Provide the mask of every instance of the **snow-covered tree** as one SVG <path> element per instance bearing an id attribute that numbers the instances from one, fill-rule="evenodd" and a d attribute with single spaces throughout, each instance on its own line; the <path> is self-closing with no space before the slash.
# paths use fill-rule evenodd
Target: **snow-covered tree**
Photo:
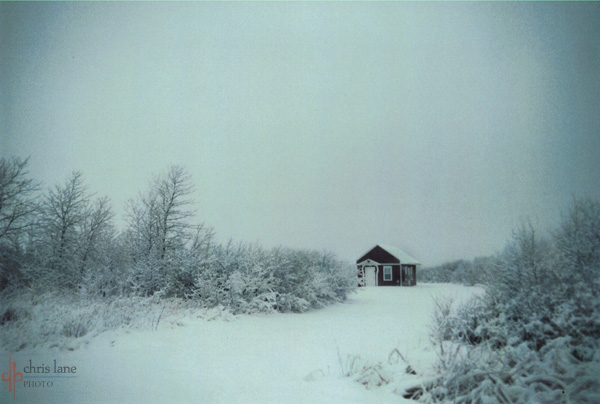
<path id="1" fill-rule="evenodd" d="M 194 213 L 190 196 L 193 191 L 190 177 L 182 167 L 172 165 L 165 174 L 155 177 L 146 192 L 141 194 L 136 201 L 130 201 L 128 208 L 128 213 L 130 244 L 131 251 L 136 267 L 142 272 L 137 279 L 143 280 L 141 287 L 147 294 L 151 294 L 161 289 L 168 288 L 175 280 L 182 265 L 182 261 L 187 244 L 194 238 L 194 226 L 190 223 Z"/>
<path id="2" fill-rule="evenodd" d="M 0 291 L 12 282 L 20 282 L 23 276 L 22 271 L 24 252 L 22 248 L 23 238 L 34 223 L 33 219 L 37 206 L 34 193 L 39 189 L 39 185 L 32 179 L 28 177 L 27 167 L 30 159 L 21 159 L 14 157 L 0 159 Z"/>
<path id="3" fill-rule="evenodd" d="M 80 280 L 78 264 L 77 260 L 80 244 L 81 229 L 86 218 L 87 209 L 90 198 L 80 172 L 73 172 L 63 184 L 54 186 L 44 197 L 41 205 L 40 230 L 41 239 L 38 244 L 41 254 L 42 263 L 50 273 L 43 274 L 58 284 L 74 287 Z"/>
<path id="4" fill-rule="evenodd" d="M 114 236 L 114 229 L 112 225 L 113 214 L 108 199 L 104 198 L 93 199 L 93 195 L 88 192 L 80 172 L 73 172 L 63 184 L 56 185 L 43 196 L 36 225 L 32 232 L 30 249 L 32 257 L 32 265 L 35 278 L 49 281 L 52 285 L 72 288 L 81 285 L 88 272 L 94 270 L 97 265 L 105 265 L 106 250 Z"/>
<path id="5" fill-rule="evenodd" d="M 39 185 L 32 179 L 28 177 L 27 167 L 30 159 L 20 159 L 15 157 L 11 159 L 4 158 L 0 159 L 0 241 L 15 235 L 31 225 L 30 217 L 35 210 L 36 206 L 33 196 L 34 192 L 39 189 Z"/>
<path id="6" fill-rule="evenodd" d="M 580 280 L 598 291 L 598 285 L 593 283 L 598 277 L 598 272 L 600 265 L 600 202 L 589 199 L 583 199 L 574 201 L 568 213 L 563 219 L 560 227 L 555 236 L 561 265 L 574 268 L 572 275 L 575 280 Z"/>
<path id="7" fill-rule="evenodd" d="M 102 259 L 101 254 L 107 252 L 102 250 L 102 247 L 111 244 L 115 231 L 112 225 L 112 220 L 114 216 L 108 198 L 103 197 L 96 200 L 87 207 L 85 215 L 80 231 L 79 265 L 82 275 L 90 266 L 90 262 L 95 260 Z"/>

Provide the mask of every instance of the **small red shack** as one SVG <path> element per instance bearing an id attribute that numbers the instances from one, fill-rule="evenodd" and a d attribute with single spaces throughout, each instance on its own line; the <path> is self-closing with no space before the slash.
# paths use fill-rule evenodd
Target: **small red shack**
<path id="1" fill-rule="evenodd" d="M 421 265 L 417 260 L 398 248 L 386 245 L 378 244 L 358 259 L 357 264 L 359 282 L 359 286 L 416 286 L 417 282 L 417 266 Z"/>

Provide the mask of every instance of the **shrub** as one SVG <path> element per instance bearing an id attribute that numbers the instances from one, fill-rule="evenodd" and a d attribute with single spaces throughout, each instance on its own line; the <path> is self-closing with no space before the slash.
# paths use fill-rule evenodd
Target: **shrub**
<path id="1" fill-rule="evenodd" d="M 531 225 L 524 226 L 515 233 L 502 254 L 497 257 L 487 282 L 485 297 L 460 309 L 456 314 L 450 314 L 447 304 L 438 303 L 431 336 L 438 343 L 440 376 L 419 399 L 424 402 L 463 403 L 481 402 L 500 403 L 588 403 L 597 402 L 600 397 L 600 382 L 597 377 L 600 367 L 600 291 L 600 202 L 576 201 L 551 240 L 539 239 Z"/>

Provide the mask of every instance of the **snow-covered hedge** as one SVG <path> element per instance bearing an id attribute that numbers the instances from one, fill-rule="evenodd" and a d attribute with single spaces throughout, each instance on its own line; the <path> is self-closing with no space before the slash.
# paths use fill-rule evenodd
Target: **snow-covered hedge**
<path id="1" fill-rule="evenodd" d="M 266 312 L 302 312 L 344 300 L 346 296 L 356 285 L 353 267 L 335 259 L 331 254 L 282 248 L 266 250 L 258 246 L 230 244 L 214 248 L 209 265 L 199 265 L 195 260 L 182 260 L 167 273 L 154 270 L 147 262 L 126 268 L 111 279 L 99 272 L 76 290 L 64 289 L 39 282 L 28 288 L 7 288 L 0 293 L 0 342 L 14 351 L 29 345 L 47 344 L 64 345 L 84 336 L 122 327 L 155 328 L 166 308 L 166 314 L 182 309 L 208 310 L 218 308 L 234 314 Z M 150 276 L 158 289 L 149 296 L 144 286 Z M 93 292 L 98 290 L 121 291 L 120 294 Z M 105 289 L 97 285 L 111 285 Z"/>
<path id="2" fill-rule="evenodd" d="M 194 299 L 209 307 L 221 304 L 235 313 L 277 312 L 302 312 L 336 302 L 344 301 L 347 294 L 356 287 L 355 271 L 351 265 L 338 260 L 331 254 L 313 251 L 278 248 L 266 250 L 258 246 L 239 245 L 235 246 L 230 244 L 216 250 L 212 265 L 193 268 L 190 272 L 193 281 L 182 294 L 187 298 Z"/>

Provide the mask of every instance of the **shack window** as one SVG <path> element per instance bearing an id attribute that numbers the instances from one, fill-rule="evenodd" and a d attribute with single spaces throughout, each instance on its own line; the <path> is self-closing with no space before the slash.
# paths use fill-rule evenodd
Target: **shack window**
<path id="1" fill-rule="evenodd" d="M 392 281 L 392 267 L 390 266 L 384 266 L 384 281 Z"/>

